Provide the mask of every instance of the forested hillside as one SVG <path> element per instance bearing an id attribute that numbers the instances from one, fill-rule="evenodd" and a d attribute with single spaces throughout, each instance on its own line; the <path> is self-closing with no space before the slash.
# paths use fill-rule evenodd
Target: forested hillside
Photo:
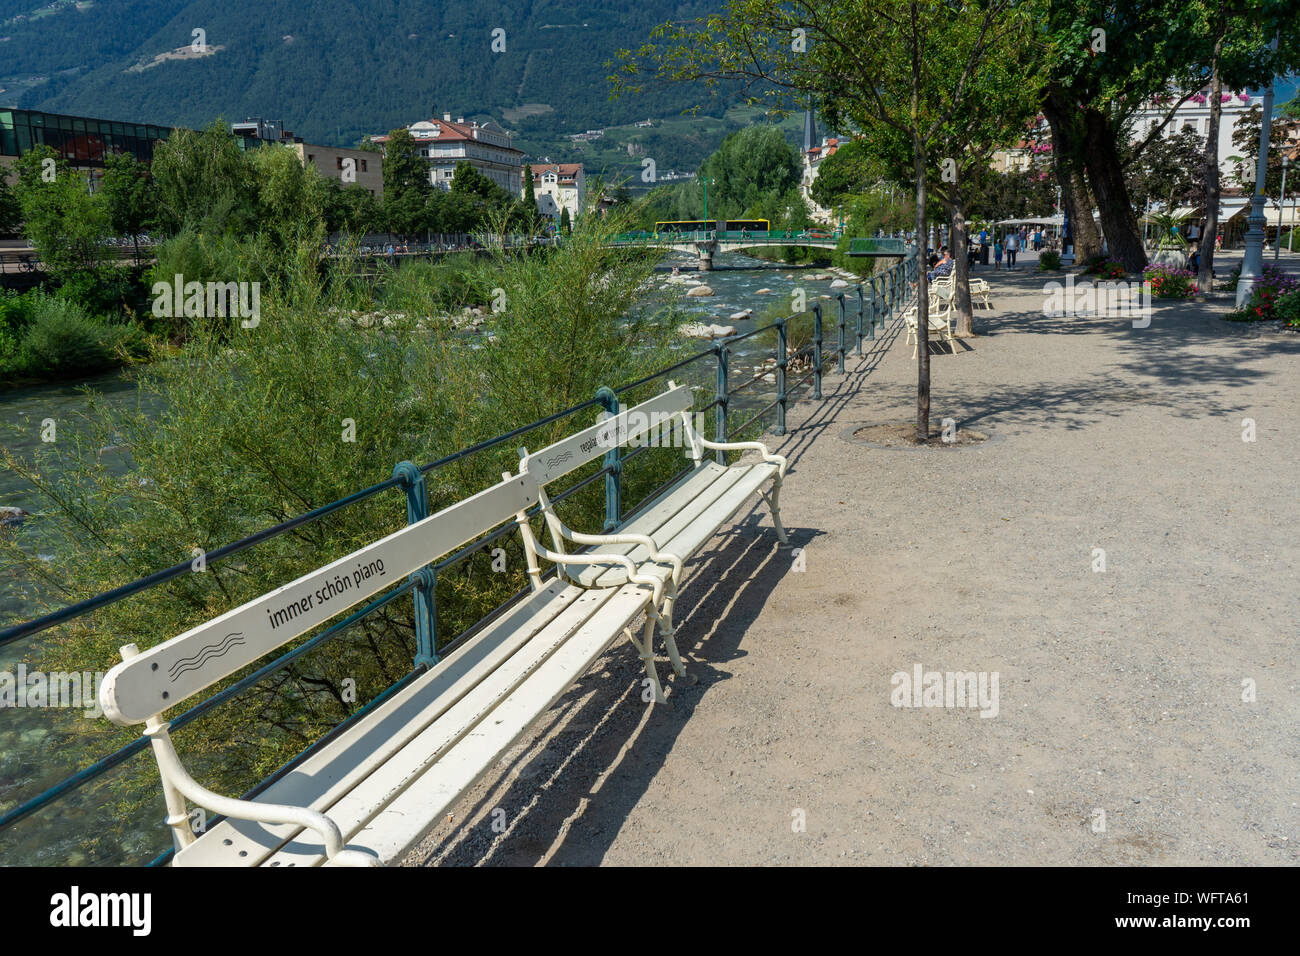
<path id="1" fill-rule="evenodd" d="M 703 15 L 709 4 L 660 0 L 628 4 L 613 0 L 444 0 L 81 0 L 0 0 L 0 103 L 76 114 L 199 127 L 219 116 L 234 120 L 256 115 L 283 119 L 287 127 L 309 140 L 345 143 L 446 110 L 463 117 L 493 118 L 534 141 L 649 117 L 672 117 L 701 98 L 699 91 L 674 86 L 610 102 L 605 79 L 614 50 L 643 43 L 655 24 Z M 504 30 L 504 53 L 492 50 L 495 30 Z M 207 43 L 201 56 L 191 49 L 197 38 Z M 157 59 L 170 51 L 184 51 L 180 58 Z M 724 104 L 713 104 L 709 111 L 720 116 Z"/>

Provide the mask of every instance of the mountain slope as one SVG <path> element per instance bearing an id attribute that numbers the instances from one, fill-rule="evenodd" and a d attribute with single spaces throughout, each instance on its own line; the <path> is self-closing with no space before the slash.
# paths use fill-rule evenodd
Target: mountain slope
<path id="1" fill-rule="evenodd" d="M 0 100 L 30 108 L 142 122 L 200 126 L 221 115 L 229 121 L 254 116 L 283 119 L 287 127 L 308 140 L 345 143 L 438 113 L 495 118 L 511 129 L 555 135 L 642 118 L 672 116 L 701 99 L 698 90 L 676 87 L 609 102 L 606 63 L 617 49 L 641 45 L 657 23 L 704 15 L 710 3 L 651 0 L 631 5 L 617 0 L 425 0 L 105 0 L 0 0 Z M 505 30 L 505 52 L 492 52 L 495 29 Z M 191 52 L 196 30 L 203 30 L 204 56 Z M 181 59 L 157 59 L 170 51 L 181 51 Z"/>

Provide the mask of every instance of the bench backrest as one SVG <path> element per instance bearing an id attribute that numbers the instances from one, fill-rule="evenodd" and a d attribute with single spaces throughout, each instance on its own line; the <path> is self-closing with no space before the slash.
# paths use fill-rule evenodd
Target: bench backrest
<path id="1" fill-rule="evenodd" d="M 105 715 L 120 725 L 138 724 L 188 698 L 379 591 L 403 580 L 407 575 L 532 507 L 538 500 L 538 486 L 529 474 L 518 474 L 281 587 L 114 666 L 101 683 L 100 702 Z"/>
<path id="2" fill-rule="evenodd" d="M 620 446 L 625 445 L 656 428 L 673 428 L 680 419 L 681 413 L 693 408 L 693 397 L 689 385 L 673 386 L 645 402 L 606 418 L 594 425 L 536 452 L 524 456 L 522 466 L 541 486 L 564 475 Z"/>

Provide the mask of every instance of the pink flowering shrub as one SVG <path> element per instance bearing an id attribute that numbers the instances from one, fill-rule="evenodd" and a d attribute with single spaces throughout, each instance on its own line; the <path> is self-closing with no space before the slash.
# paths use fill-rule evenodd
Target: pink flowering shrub
<path id="1" fill-rule="evenodd" d="M 1228 318 L 1239 321 L 1262 321 L 1282 319 L 1294 327 L 1300 327 L 1300 279 L 1270 266 L 1266 266 L 1260 279 L 1255 283 L 1251 296 L 1241 309 L 1229 314 Z"/>
<path id="2" fill-rule="evenodd" d="M 1150 283 L 1153 297 L 1158 298 L 1192 298 L 1197 292 L 1196 274 L 1189 270 L 1176 268 L 1162 263 L 1151 263 L 1143 272 L 1144 280 Z"/>

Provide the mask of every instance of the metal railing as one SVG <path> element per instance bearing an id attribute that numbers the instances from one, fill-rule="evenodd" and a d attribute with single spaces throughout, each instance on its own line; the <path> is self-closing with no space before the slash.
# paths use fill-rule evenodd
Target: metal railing
<path id="1" fill-rule="evenodd" d="M 816 303 L 810 311 L 776 319 L 770 324 L 716 341 L 709 347 L 635 381 L 613 388 L 601 388 L 594 398 L 419 466 L 407 460 L 396 464 L 390 477 L 345 497 L 211 551 L 205 556 L 208 567 L 285 533 L 393 489 L 402 489 L 408 525 L 430 515 L 426 476 L 437 469 L 494 448 L 590 408 L 617 414 L 622 394 L 711 360 L 716 362 L 714 399 L 694 411 L 701 415 L 714 410 L 716 441 L 725 442 L 751 428 L 770 412 L 775 412 L 774 433 L 785 434 L 787 410 L 798 390 L 811 382 L 813 400 L 821 399 L 825 371 L 822 306 Z M 440 648 L 436 631 L 436 589 L 439 572 L 488 547 L 516 530 L 509 522 L 479 540 L 411 574 L 408 580 L 168 721 L 173 731 L 193 722 L 405 594 L 412 594 L 416 648 L 412 669 L 243 796 L 250 799 L 292 770 L 313 752 L 437 662 L 441 654 L 496 617 L 524 592 L 515 593 Z M 857 352 L 862 355 L 862 343 L 895 319 L 917 274 L 914 256 L 858 285 L 848 299 L 845 292 L 835 297 L 837 304 L 836 370 L 844 373 L 849 315 L 854 315 Z M 0 648 L 76 619 L 194 571 L 192 561 L 185 561 L 114 589 L 0 631 Z M 628 449 L 613 448 L 606 454 L 601 468 L 551 497 L 553 504 L 562 502 L 605 477 L 605 531 L 616 529 L 661 491 L 690 470 L 689 465 L 646 494 L 632 509 L 624 506 L 622 494 L 624 467 L 652 446 L 642 445 Z M 731 365 L 738 346 L 768 332 L 775 332 L 775 395 L 736 426 L 729 424 L 734 399 L 767 379 L 766 365 L 757 366 L 755 375 L 733 386 Z M 147 749 L 148 739 L 143 736 L 99 759 L 0 816 L 0 832 L 55 803 Z M 791 325 L 812 316 L 813 341 L 791 352 L 788 345 Z M 149 865 L 166 864 L 174 851 L 168 849 Z"/>
<path id="2" fill-rule="evenodd" d="M 815 234 L 799 231 L 701 230 L 685 232 L 632 232 L 615 234 L 610 241 L 610 245 L 618 246 L 659 245 L 683 242 L 695 242 L 714 241 L 725 243 L 740 243 L 753 246 L 768 245 L 776 246 L 793 245 L 805 245 L 829 248 L 836 247 L 841 236 L 840 232 Z"/>

